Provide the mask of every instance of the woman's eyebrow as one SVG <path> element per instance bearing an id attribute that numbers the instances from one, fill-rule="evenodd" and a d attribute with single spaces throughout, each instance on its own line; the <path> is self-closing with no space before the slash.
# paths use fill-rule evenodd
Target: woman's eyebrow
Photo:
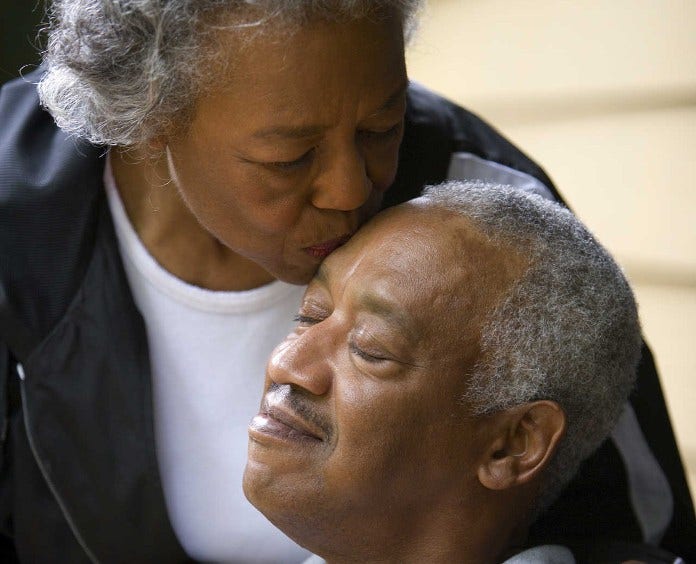
<path id="1" fill-rule="evenodd" d="M 309 125 L 274 125 L 258 130 L 253 133 L 253 138 L 263 139 L 274 138 L 303 139 L 318 136 L 326 130 L 328 126 L 320 124 L 313 124 Z M 399 103 L 400 103 L 408 87 L 408 81 L 406 80 L 398 87 L 372 115 L 376 115 L 382 112 L 390 110 Z"/>
<path id="2" fill-rule="evenodd" d="M 253 138 L 266 139 L 276 137 L 295 139 L 302 139 L 317 136 L 327 129 L 326 125 L 299 125 L 298 126 L 276 125 L 261 129 L 253 133 Z"/>

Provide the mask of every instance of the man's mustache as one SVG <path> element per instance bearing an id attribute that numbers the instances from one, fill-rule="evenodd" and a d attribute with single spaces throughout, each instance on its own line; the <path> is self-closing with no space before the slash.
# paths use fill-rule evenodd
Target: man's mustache
<path id="1" fill-rule="evenodd" d="M 272 381 L 264 397 L 264 404 L 269 403 L 276 405 L 284 405 L 290 408 L 300 417 L 322 431 L 328 442 L 333 438 L 333 427 L 328 418 L 318 412 L 313 405 L 311 400 L 305 396 L 303 392 L 291 384 L 278 384 Z"/>

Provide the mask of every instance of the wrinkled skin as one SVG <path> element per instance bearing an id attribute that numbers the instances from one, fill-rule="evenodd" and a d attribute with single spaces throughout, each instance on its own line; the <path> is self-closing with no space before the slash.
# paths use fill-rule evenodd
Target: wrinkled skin
<path id="1" fill-rule="evenodd" d="M 210 289 L 241 290 L 257 287 L 276 278 L 293 283 L 307 283 L 322 260 L 378 210 L 382 196 L 394 180 L 402 136 L 407 82 L 401 24 L 395 17 L 339 23 L 313 22 L 292 33 L 256 34 L 245 38 L 233 33 L 221 34 L 218 43 L 231 54 L 217 87 L 202 96 L 194 107 L 189 128 L 152 141 L 164 150 L 153 171 L 144 171 L 146 164 L 116 155 L 113 168 L 131 220 L 148 249 L 167 270 L 187 281 Z"/>
<path id="2" fill-rule="evenodd" d="M 459 219 L 440 213 L 422 213 L 415 204 L 407 204 L 380 215 L 352 240 L 327 259 L 308 288 L 301 306 L 297 328 L 277 347 L 268 363 L 264 398 L 260 413 L 250 425 L 249 457 L 244 481 L 246 496 L 287 534 L 323 555 L 344 546 L 358 562 L 390 554 L 392 561 L 406 561 L 414 538 L 445 533 L 454 538 L 468 526 L 476 530 L 476 520 L 461 519 L 467 511 L 485 507 L 486 495 L 477 478 L 493 430 L 484 419 L 471 416 L 462 398 L 467 386 L 466 374 L 478 356 L 478 328 L 483 317 L 518 272 L 519 263 L 489 245 Z M 439 538 L 433 545 L 441 556 L 448 542 Z M 340 562 L 347 554 L 333 554 Z"/>

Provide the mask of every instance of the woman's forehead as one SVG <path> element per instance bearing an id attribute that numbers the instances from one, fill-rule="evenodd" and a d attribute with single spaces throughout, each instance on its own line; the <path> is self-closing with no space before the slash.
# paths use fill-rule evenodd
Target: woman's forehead
<path id="1" fill-rule="evenodd" d="M 194 115 L 209 114 L 213 121 L 230 114 L 239 120 L 243 115 L 254 126 L 254 135 L 280 128 L 300 130 L 317 129 L 336 121 L 338 114 L 348 113 L 362 120 L 390 106 L 403 106 L 407 80 L 400 23 L 386 20 L 378 21 L 359 20 L 345 23 L 323 22 L 308 24 L 282 42 L 273 36 L 257 35 L 241 48 L 239 38 L 232 35 L 217 48 L 226 49 L 229 64 L 219 65 L 220 78 L 198 99 Z M 239 128 L 247 125 L 246 121 L 235 125 Z"/>
<path id="2" fill-rule="evenodd" d="M 218 84 L 227 79 L 233 89 L 240 81 L 251 81 L 260 86 L 275 79 L 284 79 L 297 73 L 302 80 L 311 80 L 315 74 L 322 74 L 325 88 L 331 88 L 332 76 L 351 67 L 354 75 L 363 72 L 376 72 L 383 61 L 398 62 L 404 59 L 403 29 L 400 20 L 392 17 L 373 20 L 364 18 L 343 22 L 313 21 L 292 28 L 276 27 L 269 24 L 263 26 L 263 30 L 251 29 L 224 29 L 217 32 L 217 40 L 209 46 L 216 60 L 222 63 L 218 70 L 222 72 Z"/>

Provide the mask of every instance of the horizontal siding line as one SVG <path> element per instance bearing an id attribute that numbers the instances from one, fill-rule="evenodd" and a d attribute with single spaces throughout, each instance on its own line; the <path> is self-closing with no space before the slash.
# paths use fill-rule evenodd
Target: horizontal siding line
<path id="1" fill-rule="evenodd" d="M 635 285 L 658 286 L 692 289 L 696 290 L 696 270 L 686 267 L 670 266 L 629 261 L 619 259 L 619 262 L 623 267 L 630 282 Z"/>
<path id="2" fill-rule="evenodd" d="M 696 108 L 696 87 L 691 88 L 656 91 L 618 92 L 592 93 L 577 96 L 573 94 L 493 101 L 469 99 L 464 96 L 458 97 L 458 102 L 500 125 L 511 126 L 574 120 L 594 117 Z"/>

